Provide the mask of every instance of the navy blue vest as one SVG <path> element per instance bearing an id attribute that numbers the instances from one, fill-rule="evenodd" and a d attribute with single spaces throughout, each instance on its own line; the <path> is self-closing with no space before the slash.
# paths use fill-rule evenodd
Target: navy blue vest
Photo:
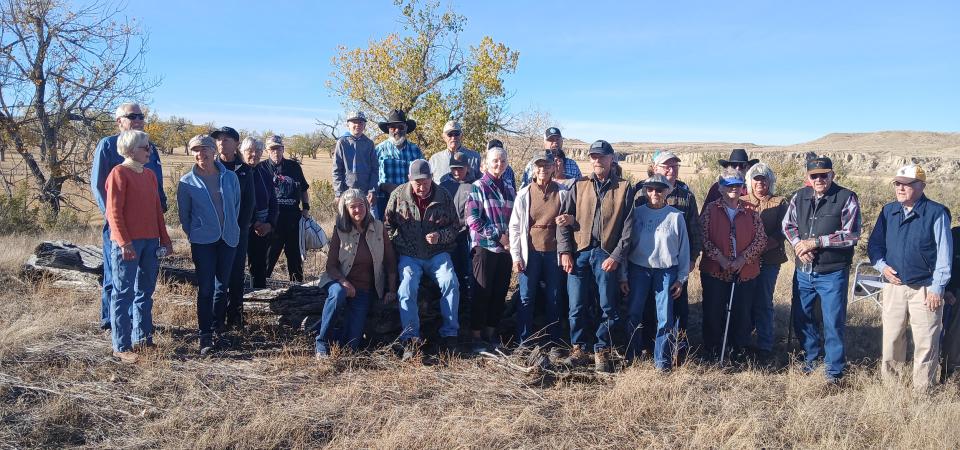
<path id="1" fill-rule="evenodd" d="M 911 214 L 904 220 L 905 212 L 900 202 L 892 202 L 885 205 L 870 238 L 868 245 L 868 251 L 872 264 L 881 258 L 896 271 L 904 285 L 927 286 L 931 284 L 933 272 L 936 266 L 937 248 L 934 232 L 934 222 L 945 212 L 949 218 L 949 211 L 945 206 L 921 196 L 915 204 Z"/>

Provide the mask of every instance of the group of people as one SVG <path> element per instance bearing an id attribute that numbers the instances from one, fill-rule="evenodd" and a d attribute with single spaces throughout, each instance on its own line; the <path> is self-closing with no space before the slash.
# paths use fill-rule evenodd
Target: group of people
<path id="1" fill-rule="evenodd" d="M 327 358 L 335 346 L 357 349 L 362 345 L 367 314 L 372 301 L 398 302 L 402 359 L 416 358 L 423 343 L 417 299 L 423 276 L 432 279 L 439 288 L 440 348 L 457 352 L 461 334 L 468 334 L 472 352 L 490 351 L 500 345 L 499 332 L 512 273 L 519 274 L 515 345 L 547 347 L 554 362 L 572 365 L 594 364 L 596 371 L 612 371 L 614 349 L 621 348 L 630 362 L 649 352 L 657 370 L 667 371 L 684 361 L 688 352 L 688 280 L 698 258 L 703 295 L 702 355 L 709 359 L 768 359 L 774 347 L 774 288 L 790 242 L 794 259 L 792 324 L 804 349 L 804 372 L 814 372 L 822 363 L 827 381 L 839 382 L 846 368 L 844 343 L 849 275 L 862 224 L 858 195 L 836 183 L 832 161 L 824 156 L 807 160 L 803 187 L 787 196 L 778 191 L 774 169 L 738 148 L 720 162 L 720 174 L 700 209 L 691 188 L 678 178 L 681 159 L 671 151 L 656 151 L 647 177 L 634 186 L 623 177 L 612 145 L 600 139 L 587 148 L 590 170 L 585 176 L 564 151 L 561 131 L 553 126 L 544 132 L 544 148 L 525 164 L 519 187 L 504 144 L 493 139 L 482 153 L 463 147 L 461 124 L 451 120 L 441 129 L 446 147 L 427 160 L 419 147 L 407 138 L 417 123 L 395 109 L 377 126 L 388 137 L 377 146 L 365 133 L 367 117 L 360 111 L 347 114 L 348 133 L 336 142 L 332 175 L 337 211 L 326 266 L 319 283 L 328 295 L 316 329 L 316 357 Z M 283 158 L 283 142 L 277 135 L 266 139 L 270 160 L 259 163 L 264 144 L 226 127 L 189 141 L 197 164 L 180 179 L 176 195 L 180 222 L 190 241 L 198 278 L 198 317 L 201 354 L 213 349 L 216 331 L 242 321 L 243 275 L 248 261 L 255 288 L 263 286 L 281 251 L 285 251 L 290 278 L 303 281 L 297 236 L 299 218 L 309 216 L 308 186 L 298 163 Z M 98 149 L 92 181 L 95 196 L 107 220 L 104 230 L 105 274 L 102 325 L 112 328 L 115 355 L 124 360 L 135 359 L 134 345 L 151 345 L 150 297 L 156 280 L 157 256 L 172 249 L 162 216 L 166 208 L 159 159 L 143 129 L 143 114 L 136 104 L 124 104 L 116 111 L 120 135 L 105 138 Z M 896 200 L 885 206 L 869 239 L 868 253 L 872 264 L 884 275 L 882 372 L 885 379 L 896 379 L 906 361 L 905 329 L 909 322 L 914 339 L 914 386 L 923 390 L 933 384 L 939 363 L 945 299 L 954 300 L 949 284 L 954 253 L 949 209 L 925 197 L 926 174 L 919 165 L 901 167 L 892 182 Z M 460 333 L 460 300 L 469 304 L 468 333 Z"/>

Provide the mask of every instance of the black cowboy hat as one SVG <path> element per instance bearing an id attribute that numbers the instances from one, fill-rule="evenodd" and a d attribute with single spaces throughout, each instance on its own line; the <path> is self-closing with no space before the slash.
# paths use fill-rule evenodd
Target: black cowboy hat
<path id="1" fill-rule="evenodd" d="M 719 165 L 723 167 L 732 164 L 745 164 L 749 166 L 754 165 L 759 162 L 759 159 L 748 159 L 747 153 L 745 149 L 733 149 L 730 155 L 728 160 L 722 159 L 718 160 Z"/>
<path id="2" fill-rule="evenodd" d="M 396 123 L 406 123 L 406 132 L 411 133 L 416 127 L 416 123 L 413 119 L 408 120 L 404 111 L 398 109 L 394 109 L 389 114 L 384 122 L 379 122 L 378 126 L 383 133 L 388 133 L 388 125 Z"/>

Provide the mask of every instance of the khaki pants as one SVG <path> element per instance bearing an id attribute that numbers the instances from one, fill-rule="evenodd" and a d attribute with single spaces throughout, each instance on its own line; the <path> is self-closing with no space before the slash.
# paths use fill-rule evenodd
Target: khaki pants
<path id="1" fill-rule="evenodd" d="M 914 343 L 913 374 L 913 388 L 918 391 L 925 390 L 935 383 L 939 363 L 940 345 L 940 336 L 942 329 L 942 306 L 931 312 L 924 303 L 927 292 L 927 287 L 885 284 L 882 293 L 882 324 L 883 328 L 881 372 L 885 382 L 894 382 L 899 378 L 906 363 L 906 329 L 909 321 Z"/>

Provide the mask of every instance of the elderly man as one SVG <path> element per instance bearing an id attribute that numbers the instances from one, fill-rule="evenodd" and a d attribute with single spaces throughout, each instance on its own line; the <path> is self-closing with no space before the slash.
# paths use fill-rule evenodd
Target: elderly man
<path id="1" fill-rule="evenodd" d="M 408 140 L 408 134 L 416 129 L 417 123 L 413 120 L 408 118 L 402 110 L 397 109 L 390 112 L 386 120 L 377 124 L 380 130 L 388 135 L 388 139 L 377 145 L 376 150 L 378 161 L 378 198 L 376 211 L 377 218 L 382 220 L 386 217 L 383 213 L 391 193 L 401 184 L 405 183 L 410 164 L 415 160 L 424 158 L 422 151 L 418 146 Z"/>
<path id="2" fill-rule="evenodd" d="M 409 165 L 408 176 L 409 182 L 400 185 L 392 191 L 385 210 L 385 224 L 397 255 L 401 279 L 398 294 L 401 324 L 403 328 L 400 340 L 405 346 L 402 359 L 410 359 L 416 354 L 421 343 L 418 304 L 418 290 L 421 278 L 425 273 L 436 280 L 441 292 L 440 306 L 443 323 L 439 331 L 444 348 L 451 350 L 456 349 L 458 330 L 459 285 L 450 254 L 454 249 L 460 225 L 460 220 L 449 193 L 434 183 L 428 162 L 418 158 Z"/>
<path id="3" fill-rule="evenodd" d="M 337 140 L 334 151 L 334 162 L 332 170 L 333 187 L 335 199 L 339 200 L 342 193 L 348 189 L 354 188 L 366 193 L 368 202 L 371 206 L 375 205 L 374 198 L 377 192 L 378 174 L 378 157 L 373 141 L 364 134 L 367 121 L 365 115 L 362 111 L 352 111 L 347 114 L 347 120 L 348 133 Z"/>
<path id="4" fill-rule="evenodd" d="M 616 153 L 608 142 L 599 139 L 591 145 L 588 151 L 593 170 L 590 176 L 577 181 L 571 189 L 570 201 L 562 208 L 563 215 L 559 217 L 559 231 L 557 248 L 563 270 L 568 273 L 569 315 L 572 348 L 567 363 L 577 365 L 587 362 L 586 346 L 589 341 L 589 313 L 593 306 L 590 301 L 592 292 L 597 294 L 601 313 L 600 321 L 595 330 L 594 359 L 596 371 L 607 372 L 611 370 L 610 352 L 620 326 L 619 301 L 620 296 L 618 268 L 624 261 L 629 244 L 630 214 L 634 199 L 634 191 L 629 182 L 610 173 Z"/>
<path id="5" fill-rule="evenodd" d="M 234 328 L 242 329 L 244 325 L 243 310 L 243 293 L 247 255 L 249 231 L 254 222 L 255 190 L 253 168 L 245 163 L 239 154 L 240 136 L 236 130 L 228 126 L 224 126 L 209 134 L 216 142 L 218 153 L 216 158 L 228 169 L 235 173 L 239 181 L 241 202 L 238 217 L 238 224 L 240 228 L 240 238 L 238 243 L 227 291 L 225 328 L 229 329 Z"/>
<path id="6" fill-rule="evenodd" d="M 845 329 L 849 270 L 861 230 L 860 205 L 856 193 L 835 183 L 832 161 L 827 157 L 811 159 L 805 168 L 812 186 L 801 188 L 791 200 L 782 224 L 784 235 L 794 248 L 796 259 L 796 268 L 793 279 L 795 297 L 793 325 L 804 348 L 806 361 L 804 373 L 814 372 L 819 357 L 824 356 L 826 380 L 832 384 L 839 383 L 844 373 L 845 365 L 844 337 Z M 817 295 L 819 296 L 823 322 L 823 342 L 814 316 Z"/>
<path id="7" fill-rule="evenodd" d="M 580 169 L 576 162 L 566 157 L 566 155 L 563 150 L 563 138 L 559 129 L 555 127 L 550 127 L 545 130 L 544 135 L 544 149 L 553 153 L 557 161 L 562 167 L 562 172 L 557 172 L 555 178 L 562 179 L 570 179 L 575 180 L 581 178 L 582 174 Z M 535 167 L 529 163 L 524 170 L 521 186 L 526 186 L 533 181 Z"/>
<path id="8" fill-rule="evenodd" d="M 885 382 L 891 383 L 896 381 L 905 365 L 907 344 L 906 329 L 909 320 L 914 345 L 912 385 L 916 391 L 927 391 L 935 382 L 939 363 L 944 291 L 950 279 L 953 247 L 950 211 L 944 206 L 924 196 L 926 174 L 920 165 L 910 164 L 899 169 L 893 181 L 896 200 L 884 206 L 868 241 L 868 254 L 874 267 L 882 273 L 887 282 L 883 289 L 883 327 L 881 373 Z"/>
<path id="9" fill-rule="evenodd" d="M 481 157 L 479 153 L 462 146 L 462 127 L 457 121 L 447 121 L 443 128 L 443 139 L 446 145 L 445 149 L 438 152 L 431 156 L 429 163 L 433 177 L 435 183 L 441 183 L 446 175 L 450 174 L 451 169 L 449 163 L 454 154 L 460 153 L 463 157 L 468 169 L 468 176 L 474 179 L 479 179 L 481 175 L 480 171 L 481 161 Z"/>
<path id="10" fill-rule="evenodd" d="M 309 217 L 310 206 L 308 190 L 309 186 L 299 162 L 284 158 L 285 148 L 281 137 L 275 135 L 267 138 L 265 142 L 269 157 L 264 163 L 273 179 L 279 212 L 276 230 L 271 233 L 268 248 L 268 258 L 267 275 L 271 276 L 281 253 L 285 253 L 289 280 L 297 282 L 303 282 L 302 256 L 300 252 L 299 237 L 300 230 L 299 225 L 301 217 Z"/>
<path id="11" fill-rule="evenodd" d="M 654 174 L 663 175 L 672 186 L 664 203 L 679 210 L 683 214 L 688 239 L 690 267 L 694 267 L 702 248 L 702 230 L 700 226 L 697 199 L 689 186 L 678 178 L 681 159 L 673 152 L 661 150 L 654 153 L 652 169 Z M 686 331 L 688 327 L 689 315 L 689 301 L 686 281 L 684 283 L 679 297 L 673 300 L 675 313 L 678 323 L 675 329 L 680 337 L 677 343 L 675 366 L 683 365 L 689 348 Z M 654 294 L 651 292 L 645 304 L 643 327 L 643 349 L 652 352 L 657 325 Z M 637 195 L 636 207 L 647 203 L 647 196 Z"/>
<path id="12" fill-rule="evenodd" d="M 101 294 L 101 308 L 100 327 L 104 330 L 111 330 L 110 313 L 110 300 L 113 294 L 112 271 L 110 261 L 112 260 L 111 251 L 112 245 L 109 225 L 106 219 L 106 180 L 113 168 L 124 161 L 124 157 L 119 154 L 117 150 L 118 133 L 104 138 L 99 141 L 95 150 L 94 158 L 90 180 L 90 189 L 104 219 L 104 225 L 102 229 L 102 236 L 104 271 Z M 118 131 L 133 130 L 143 131 L 145 124 L 145 116 L 140 105 L 136 103 L 123 103 L 115 110 L 115 121 L 117 125 Z M 144 166 L 155 173 L 158 185 L 158 192 L 163 210 L 167 211 L 167 199 L 164 191 L 162 169 L 159 153 L 151 142 L 150 147 L 150 159 Z M 140 337 L 134 336 L 134 342 L 138 341 Z M 153 330 L 145 330 L 151 334 Z"/>

